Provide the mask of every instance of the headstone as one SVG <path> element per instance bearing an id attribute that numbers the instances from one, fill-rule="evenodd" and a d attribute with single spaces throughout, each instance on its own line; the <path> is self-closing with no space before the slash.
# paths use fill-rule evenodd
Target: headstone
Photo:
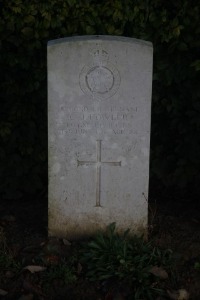
<path id="1" fill-rule="evenodd" d="M 119 232 L 123 232 L 129 227 L 135 234 L 146 233 L 147 224 L 149 161 L 151 99 L 152 77 L 152 44 L 144 41 L 131 38 L 106 36 L 82 36 L 55 40 L 48 42 L 48 128 L 49 150 L 49 235 L 76 239 L 93 235 L 98 230 L 103 230 L 114 221 Z"/>

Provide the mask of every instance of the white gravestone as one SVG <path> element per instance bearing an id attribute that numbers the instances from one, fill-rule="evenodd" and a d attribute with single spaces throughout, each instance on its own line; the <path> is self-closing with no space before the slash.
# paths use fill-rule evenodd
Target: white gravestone
<path id="1" fill-rule="evenodd" d="M 111 222 L 115 222 L 120 233 L 129 228 L 136 234 L 146 233 L 147 229 L 148 188 L 151 102 L 152 74 L 152 57 L 153 51 L 151 43 L 131 38 L 106 36 L 84 36 L 54 40 L 48 43 L 48 128 L 49 150 L 49 235 L 75 239 L 90 236 L 98 230 L 104 230 Z"/>

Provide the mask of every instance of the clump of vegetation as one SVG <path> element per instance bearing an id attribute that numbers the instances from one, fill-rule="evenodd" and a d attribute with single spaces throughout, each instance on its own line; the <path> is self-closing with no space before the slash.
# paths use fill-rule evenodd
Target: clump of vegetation
<path id="1" fill-rule="evenodd" d="M 77 279 L 75 267 L 65 260 L 64 259 L 57 265 L 49 267 L 45 273 L 44 274 L 43 279 L 46 285 L 53 284 L 51 283 L 55 280 L 62 280 L 63 284 L 68 285 L 73 284 Z"/>
<path id="2" fill-rule="evenodd" d="M 200 260 L 198 261 L 196 261 L 194 265 L 195 270 L 199 271 L 200 273 Z"/>
<path id="3" fill-rule="evenodd" d="M 113 299 L 118 291 L 123 299 L 136 299 L 134 300 L 144 299 L 148 300 L 157 299 L 159 295 L 165 295 L 167 286 L 171 285 L 171 275 L 173 275 L 172 262 L 172 252 L 169 250 L 161 250 L 154 246 L 152 242 L 145 241 L 142 237 L 128 235 L 130 230 L 126 230 L 122 236 L 117 233 L 115 223 L 111 223 L 108 227 L 106 232 L 100 232 L 93 238 L 90 241 L 84 242 L 82 247 L 79 243 L 69 249 L 64 246 L 60 247 L 60 241 L 52 245 L 49 241 L 47 249 L 43 249 L 40 253 L 36 253 L 32 259 L 33 264 L 27 265 L 13 257 L 11 250 L 8 245 L 4 231 L 0 226 L 0 284 L 5 290 L 5 294 L 10 292 L 9 287 L 13 280 L 17 282 L 18 291 L 22 289 L 32 293 L 37 297 L 43 295 L 48 295 L 52 293 L 52 298 L 64 289 L 66 294 L 69 288 L 76 299 L 76 292 L 74 288 L 82 282 L 87 285 L 89 280 L 94 282 L 94 293 L 96 293 L 95 287 L 97 283 L 100 293 L 106 294 L 106 298 Z M 200 265 L 196 265 L 197 270 Z M 80 296 L 78 291 L 77 296 Z"/>
<path id="4" fill-rule="evenodd" d="M 82 262 L 85 263 L 87 269 L 86 276 L 93 281 L 100 281 L 113 280 L 119 283 L 127 285 L 130 291 L 130 295 L 131 299 L 154 299 L 156 295 L 164 293 L 162 286 L 163 280 L 168 278 L 168 273 L 172 265 L 172 258 L 171 251 L 169 250 L 162 251 L 156 247 L 155 247 L 149 242 L 145 242 L 142 237 L 133 236 L 129 238 L 128 235 L 129 229 L 121 236 L 116 233 L 115 223 L 109 224 L 109 226 L 106 234 L 100 233 L 92 240 L 85 244 L 82 256 Z"/>
<path id="5" fill-rule="evenodd" d="M 14 259 L 12 254 L 8 246 L 6 236 L 3 228 L 1 226 L 0 228 L 0 270 L 4 270 L 10 268 L 18 269 L 19 265 Z"/>
<path id="6" fill-rule="evenodd" d="M 8 246 L 6 236 L 3 228 L 0 225 L 0 282 L 1 284 L 6 280 L 4 274 L 7 271 L 14 273 L 12 274 L 18 273 L 21 267 L 21 266 L 20 262 L 16 261 L 13 256 L 11 251 Z"/>
<path id="7" fill-rule="evenodd" d="M 58 284 L 58 283 L 64 286 L 69 286 L 74 284 L 77 280 L 76 270 L 75 270 L 74 266 L 70 265 L 67 261 L 63 260 L 57 265 L 51 266 L 50 265 L 47 269 L 43 274 L 42 279 L 42 284 L 43 288 L 45 291 L 49 291 L 49 289 L 52 285 Z"/>

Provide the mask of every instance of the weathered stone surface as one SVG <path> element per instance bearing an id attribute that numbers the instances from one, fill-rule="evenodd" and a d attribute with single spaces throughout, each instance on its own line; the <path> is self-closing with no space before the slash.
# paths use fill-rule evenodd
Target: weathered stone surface
<path id="1" fill-rule="evenodd" d="M 147 209 L 149 165 L 150 124 L 152 73 L 152 47 L 151 43 L 129 38 L 105 36 L 91 36 L 60 39 L 48 42 L 48 121 L 49 155 L 49 235 L 76 239 L 91 235 L 99 229 L 103 229 L 112 222 L 116 222 L 117 227 L 121 232 L 128 228 L 137 233 L 145 233 L 147 226 Z"/>

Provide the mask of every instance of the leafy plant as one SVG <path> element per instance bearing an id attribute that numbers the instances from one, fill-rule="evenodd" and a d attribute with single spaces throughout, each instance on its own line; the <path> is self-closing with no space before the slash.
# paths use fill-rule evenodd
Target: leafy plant
<path id="1" fill-rule="evenodd" d="M 57 279 L 62 279 L 65 284 L 70 284 L 75 282 L 77 278 L 75 274 L 75 270 L 70 266 L 68 266 L 65 264 L 60 264 L 57 266 L 50 267 L 48 271 L 47 271 L 45 276 L 46 280 L 51 282 L 52 280 Z"/>
<path id="2" fill-rule="evenodd" d="M 77 279 L 75 267 L 73 265 L 70 261 L 68 262 L 64 259 L 62 259 L 59 263 L 58 265 L 53 265 L 49 266 L 47 270 L 43 273 L 42 280 L 45 288 L 46 287 L 48 290 L 48 287 L 52 284 L 54 280 L 60 280 L 65 285 L 69 285 L 74 283 Z"/>
<path id="3" fill-rule="evenodd" d="M 195 270 L 199 271 L 200 273 L 200 262 L 198 261 L 196 262 L 195 262 L 194 266 Z"/>
<path id="4" fill-rule="evenodd" d="M 4 272 L 6 271 L 10 271 L 15 273 L 15 274 L 19 272 L 21 269 L 21 264 L 20 262 L 15 260 L 8 246 L 7 241 L 5 234 L 5 233 L 2 227 L 0 227 L 0 281 L 1 285 L 2 283 L 5 279 Z"/>
<path id="5" fill-rule="evenodd" d="M 0 251 L 0 269 L 2 270 L 11 269 L 15 271 L 19 271 L 21 268 L 21 263 L 14 260 L 13 256 L 9 253 L 8 252 Z"/>
<path id="6" fill-rule="evenodd" d="M 154 295 L 162 293 L 162 289 L 159 286 L 160 276 L 155 276 L 152 271 L 152 267 L 156 266 L 168 269 L 171 265 L 171 250 L 162 251 L 154 246 L 149 242 L 145 242 L 142 237 L 135 236 L 128 238 L 129 229 L 121 236 L 116 233 L 115 223 L 113 223 L 108 226 L 107 234 L 98 233 L 96 237 L 84 246 L 82 254 L 82 262 L 86 264 L 87 270 L 86 275 L 90 280 L 95 281 L 97 280 L 102 281 L 109 279 L 116 280 L 120 282 L 126 282 L 130 287 L 134 295 L 134 299 L 153 299 Z"/>

